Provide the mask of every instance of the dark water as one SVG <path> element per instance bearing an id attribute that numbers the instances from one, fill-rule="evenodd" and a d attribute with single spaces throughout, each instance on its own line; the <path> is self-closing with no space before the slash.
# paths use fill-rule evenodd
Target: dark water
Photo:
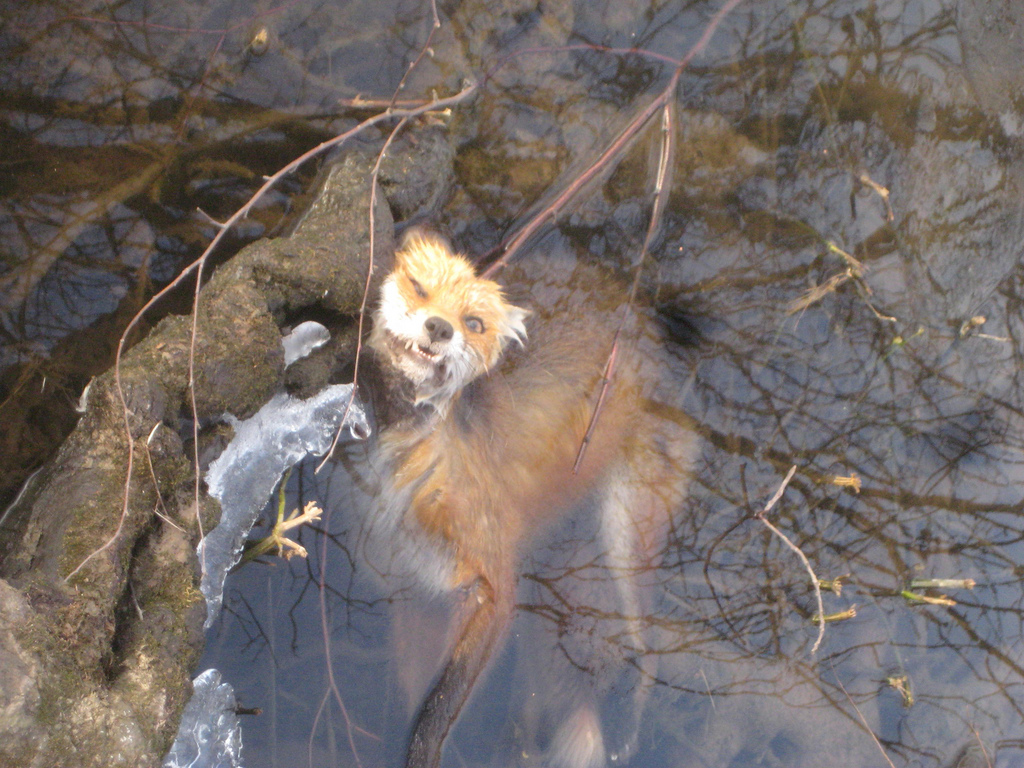
<path id="1" fill-rule="evenodd" d="M 690 493 L 667 546 L 651 622 L 659 664 L 634 765 L 887 765 L 938 766 L 1024 766 L 1022 603 L 1022 335 L 1021 94 L 1024 5 L 982 2 L 748 2 L 734 10 L 680 80 L 671 191 L 651 258 L 644 264 L 643 292 L 677 336 L 678 389 L 702 439 Z M 240 204 L 260 176 L 355 120 L 338 103 L 357 94 L 388 97 L 430 28 L 426 3 L 299 3 L 272 6 L 223 4 L 11 5 L 2 15 L 2 109 L 0 413 L 7 497 L 73 421 L 70 406 L 88 377 L 108 364 L 112 340 L 145 293 L 197 254 L 212 231 L 194 209 L 222 218 Z M 432 59 L 410 80 L 406 93 L 453 92 L 464 77 L 493 76 L 479 96 L 451 117 L 459 187 L 435 223 L 470 253 L 482 254 L 570 183 L 668 83 L 673 67 L 650 53 L 679 59 L 698 38 L 717 7 L 702 3 L 507 3 L 500 7 L 468 2 L 443 6 Z M 351 513 L 360 498 L 342 471 L 293 481 L 293 494 L 331 500 L 327 564 L 320 560 L 321 536 L 303 531 L 311 559 L 244 568 L 229 583 L 228 612 L 211 638 L 209 657 L 262 716 L 246 721 L 247 765 L 376 765 L 401 749 L 399 671 L 383 638 L 390 596 L 352 570 Z M 640 250 L 650 213 L 660 137 L 655 125 L 529 248 L 531 260 L 550 252 L 588 253 L 614 266 L 629 266 Z M 532 678 L 517 672 L 523 645 L 513 642 L 455 734 L 450 764 L 512 763 Z M 802 549 L 820 578 L 846 577 L 842 595 L 824 594 L 826 614 L 856 607 L 856 617 L 830 624 L 816 655 L 815 596 L 799 559 L 751 515 L 763 507 L 793 464 L 797 472 L 769 518 Z M 301 202 L 304 181 L 296 177 L 247 224 L 239 240 L 275 232 Z M 924 604 L 899 594 L 920 579 L 973 579 L 975 588 L 914 589 L 955 604 Z M 809 290 L 830 282 L 836 289 L 794 306 Z M 266 51 L 247 47 L 263 26 L 269 31 Z M 638 47 L 644 54 L 624 55 L 595 47 Z M 859 492 L 831 480 L 857 475 Z M 426 644 L 436 626 L 407 635 Z"/>

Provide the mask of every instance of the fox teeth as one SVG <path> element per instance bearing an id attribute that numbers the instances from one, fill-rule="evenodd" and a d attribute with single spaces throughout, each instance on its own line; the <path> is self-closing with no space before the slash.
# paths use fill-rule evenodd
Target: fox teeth
<path id="1" fill-rule="evenodd" d="M 410 339 L 403 341 L 399 340 L 406 351 L 407 352 L 419 358 L 432 361 L 437 355 L 420 347 L 419 343 L 414 339 Z"/>

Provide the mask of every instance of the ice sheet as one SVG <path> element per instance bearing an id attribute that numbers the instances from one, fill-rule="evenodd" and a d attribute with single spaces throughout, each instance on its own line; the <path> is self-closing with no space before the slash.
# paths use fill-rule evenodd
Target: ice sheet
<path id="1" fill-rule="evenodd" d="M 220 673 L 214 669 L 208 669 L 193 680 L 194 691 L 193 696 L 185 706 L 177 737 L 163 764 L 163 768 L 241 768 L 241 734 L 233 689 L 230 684 L 222 682 Z"/>
<path id="2" fill-rule="evenodd" d="M 222 513 L 220 523 L 201 541 L 197 550 L 202 570 L 201 591 L 207 602 L 208 612 L 205 628 L 209 628 L 219 614 L 222 603 L 224 582 L 228 571 L 239 561 L 246 536 L 285 472 L 308 455 L 320 455 L 328 450 L 344 414 L 346 428 L 357 438 L 364 439 L 370 434 L 370 429 L 363 406 L 356 400 L 349 405 L 353 390 L 352 384 L 330 386 L 307 400 L 300 400 L 283 393 L 276 395 L 255 415 L 244 421 L 226 416 L 235 431 L 234 438 L 224 451 L 210 466 L 206 476 L 209 493 L 220 502 Z"/>

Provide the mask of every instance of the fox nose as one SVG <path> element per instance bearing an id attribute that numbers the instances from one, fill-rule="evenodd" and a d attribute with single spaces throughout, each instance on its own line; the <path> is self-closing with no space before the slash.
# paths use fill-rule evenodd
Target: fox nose
<path id="1" fill-rule="evenodd" d="M 424 324 L 424 327 L 427 332 L 431 342 L 447 342 L 452 338 L 454 330 L 451 324 L 442 318 L 434 316 L 427 319 Z"/>

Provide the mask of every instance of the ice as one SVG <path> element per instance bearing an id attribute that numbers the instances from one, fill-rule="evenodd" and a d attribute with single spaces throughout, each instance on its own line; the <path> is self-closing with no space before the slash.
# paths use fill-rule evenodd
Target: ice
<path id="1" fill-rule="evenodd" d="M 282 339 L 285 367 L 289 366 L 296 361 L 305 357 L 324 344 L 330 339 L 330 333 L 326 327 L 314 321 L 306 321 L 298 325 L 287 335 Z"/>
<path id="2" fill-rule="evenodd" d="M 201 541 L 197 550 L 202 570 L 200 589 L 207 602 L 208 613 L 205 628 L 210 629 L 222 606 L 224 582 L 228 571 L 239 561 L 246 536 L 285 472 L 308 455 L 320 455 L 328 450 L 344 414 L 346 427 L 356 438 L 365 439 L 371 433 L 363 406 L 356 400 L 352 401 L 353 385 L 331 385 L 308 400 L 300 400 L 283 393 L 276 395 L 253 416 L 245 421 L 226 416 L 235 431 L 235 436 L 219 457 L 211 465 L 205 477 L 210 495 L 219 500 L 222 511 L 220 523 Z"/>
<path id="3" fill-rule="evenodd" d="M 163 764 L 163 768 L 241 768 L 241 734 L 233 689 L 230 684 L 222 682 L 220 673 L 214 669 L 208 669 L 193 680 L 194 695 L 186 705 L 175 741 Z"/>

